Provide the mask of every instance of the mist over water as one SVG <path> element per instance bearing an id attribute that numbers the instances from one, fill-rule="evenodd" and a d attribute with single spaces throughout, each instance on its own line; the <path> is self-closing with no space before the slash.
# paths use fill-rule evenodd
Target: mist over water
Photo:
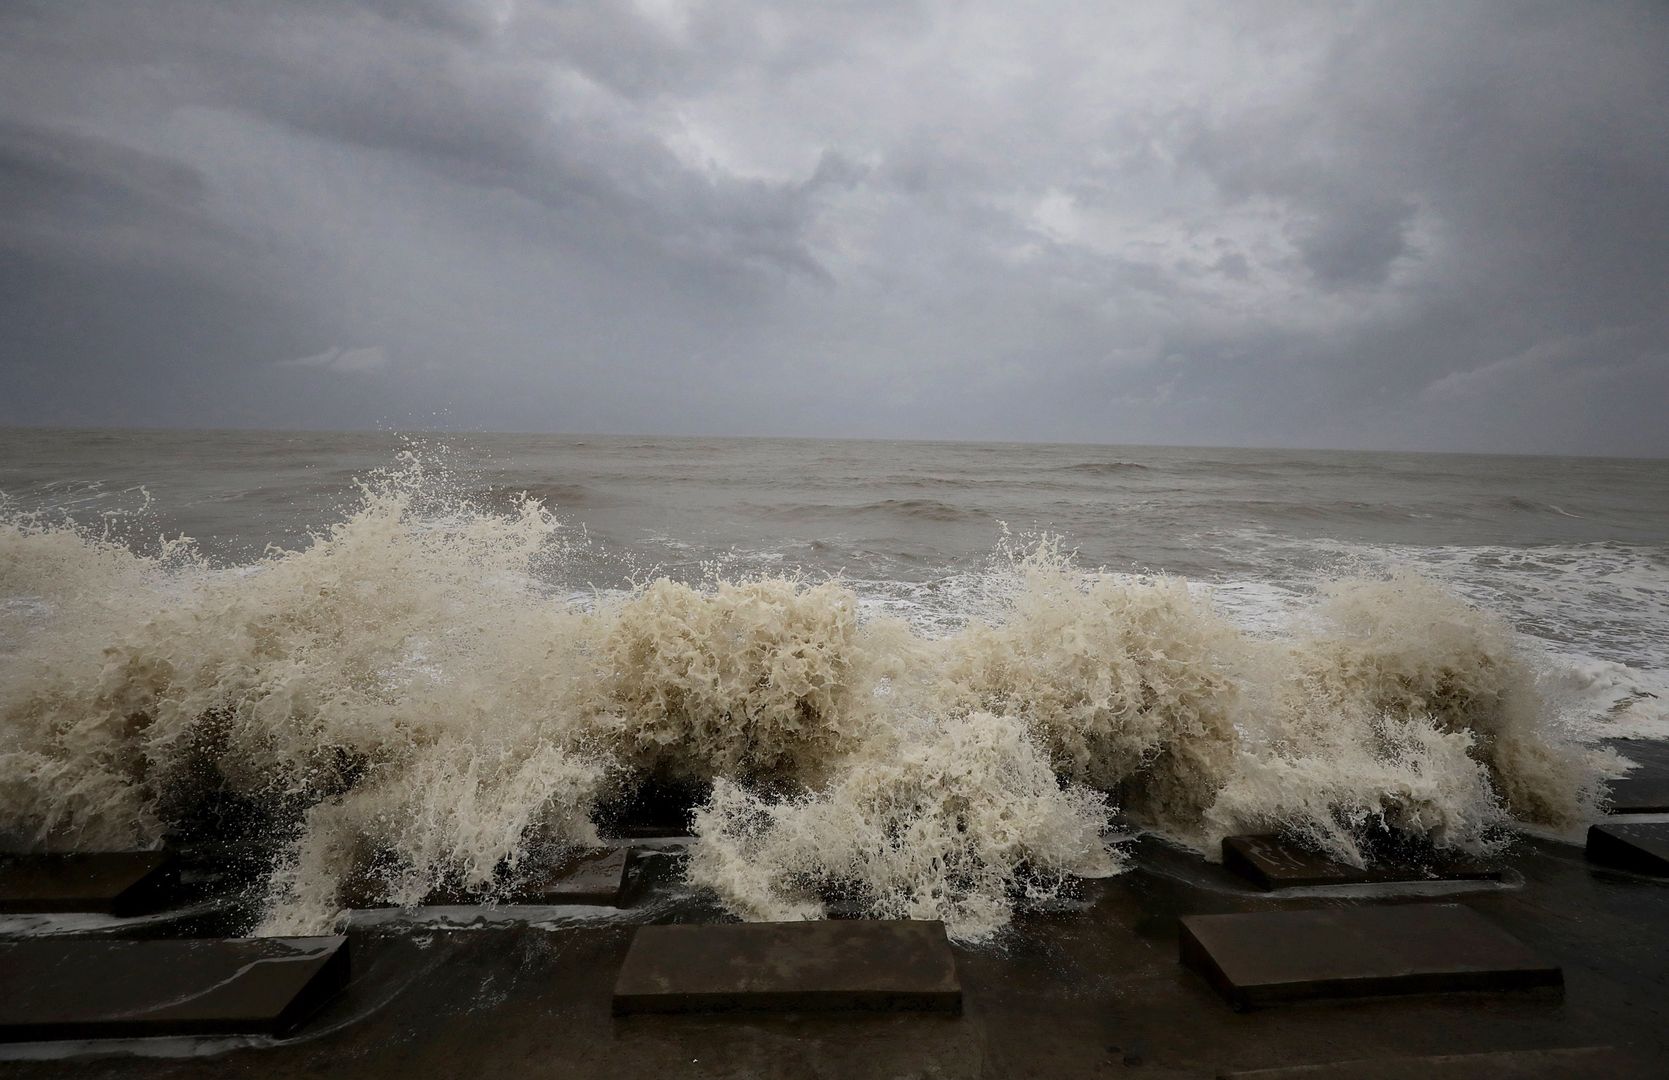
<path id="1" fill-rule="evenodd" d="M 815 917 L 833 905 L 884 917 L 940 917 L 969 940 L 997 931 L 1015 909 L 1122 867 L 1112 827 L 1149 829 L 1207 852 L 1227 833 L 1278 828 L 1358 863 L 1402 848 L 1497 851 L 1521 824 L 1570 831 L 1592 812 L 1597 778 L 1616 763 L 1588 749 L 1608 735 L 1669 734 L 1669 480 L 1659 462 L 1069 446 L 495 436 L 410 441 L 389 435 L 4 431 L 0 434 L 0 807 L 16 841 L 47 847 L 147 845 L 216 829 L 231 804 L 277 846 L 265 893 L 265 930 L 321 930 L 336 919 L 349 885 L 409 905 L 438 885 L 497 896 L 575 846 L 596 843 L 600 812 L 650 778 L 704 791 L 688 876 L 744 917 Z"/>

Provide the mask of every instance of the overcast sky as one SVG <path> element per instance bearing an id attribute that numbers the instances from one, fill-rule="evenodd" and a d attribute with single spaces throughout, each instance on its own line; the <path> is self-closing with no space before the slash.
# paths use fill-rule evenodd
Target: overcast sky
<path id="1" fill-rule="evenodd" d="M 393 0 L 7 2 L 0 6 L 0 423 L 768 434 L 1669 454 L 1669 3 L 1012 3 Z"/>

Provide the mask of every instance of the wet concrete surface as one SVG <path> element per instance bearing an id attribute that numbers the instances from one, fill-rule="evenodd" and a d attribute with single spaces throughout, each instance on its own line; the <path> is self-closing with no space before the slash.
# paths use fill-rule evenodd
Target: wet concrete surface
<path id="1" fill-rule="evenodd" d="M 285 1034 L 304 1020 L 344 986 L 349 969 L 349 944 L 340 937 L 165 940 L 54 939 L 0 942 L 0 1041 L 227 1034 Z"/>
<path id="2" fill-rule="evenodd" d="M 616 907 L 623 903 L 627 892 L 629 871 L 634 852 L 629 846 L 594 852 L 586 852 L 559 867 L 548 876 L 524 889 L 523 893 L 530 902 L 583 904 Z"/>
<path id="3" fill-rule="evenodd" d="M 635 850 L 630 845 L 596 849 L 583 849 L 571 855 L 545 873 L 501 891 L 494 901 L 502 905 L 556 905 L 561 904 L 618 907 L 625 902 Z M 382 886 L 363 873 L 351 880 L 343 891 L 345 903 L 356 909 L 391 908 L 398 906 L 387 898 Z M 486 902 L 480 891 L 443 887 L 431 891 L 422 902 L 428 906 L 460 906 L 479 905 Z"/>
<path id="4" fill-rule="evenodd" d="M 1395 1075 L 1409 1057 L 1607 1046 L 1621 1054 L 1605 1075 L 1662 1075 L 1669 1051 L 1669 883 L 1588 864 L 1578 846 L 1526 839 L 1507 860 L 1510 881 L 1363 886 L 1264 893 L 1196 856 L 1147 840 L 1135 844 L 1132 872 L 1086 886 L 1080 903 L 1057 911 L 1024 915 L 994 944 L 955 949 L 963 1014 L 613 1016 L 610 997 L 635 927 L 615 922 L 544 928 L 510 923 L 455 931 L 381 925 L 352 930 L 353 969 L 348 986 L 292 1038 L 195 1057 L 142 1057 L 121 1046 L 49 1047 L 38 1052 L 79 1055 L 57 1060 L 0 1060 L 5 1077 L 481 1077 L 1042 1077 L 1115 1075 L 1204 1078 L 1241 1070 L 1359 1061 L 1379 1062 L 1377 1075 Z M 1178 962 L 1178 918 L 1184 914 L 1461 902 L 1564 969 L 1564 999 L 1489 994 L 1357 1000 L 1237 1013 L 1201 977 Z M 658 909 L 648 916 L 662 923 L 710 918 L 710 909 Z M 1553 1055 L 1547 1070 L 1512 1075 L 1570 1075 Z"/>
<path id="5" fill-rule="evenodd" d="M 1587 833 L 1586 854 L 1590 862 L 1653 876 L 1669 876 L 1669 822 L 1640 823 L 1624 821 L 1592 825 Z"/>
<path id="6" fill-rule="evenodd" d="M 1394 862 L 1365 867 L 1354 867 L 1309 850 L 1292 841 L 1276 835 L 1244 835 L 1225 838 L 1222 843 L 1222 858 L 1224 866 L 1263 890 L 1326 885 L 1345 885 L 1430 880 L 1497 879 L 1500 875 L 1496 867 L 1454 860 L 1434 861 L 1427 865 Z"/>
<path id="7" fill-rule="evenodd" d="M 1625 778 L 1610 782 L 1608 811 L 1613 814 L 1658 814 L 1669 813 L 1669 780 L 1653 777 Z"/>
<path id="8" fill-rule="evenodd" d="M 1463 904 L 1427 904 L 1330 906 L 1297 910 L 1184 916 L 1181 920 L 1181 962 L 1202 974 L 1237 1009 L 1340 998 L 1482 991 L 1562 991 L 1562 973 L 1555 966 Z"/>
<path id="9" fill-rule="evenodd" d="M 178 893 L 176 860 L 172 853 L 156 851 L 120 851 L 95 853 L 0 855 L 0 913 L 81 912 L 120 915 L 136 914 L 159 907 Z"/>
<path id="10" fill-rule="evenodd" d="M 1613 814 L 1669 814 L 1669 745 L 1662 741 L 1635 739 L 1607 740 L 1607 745 L 1635 763 L 1639 767 L 1624 777 L 1608 781 L 1608 811 Z"/>
<path id="11" fill-rule="evenodd" d="M 935 921 L 843 921 L 832 921 L 706 925 L 652 925 L 638 928 L 617 978 L 613 1002 L 615 1014 L 741 1011 L 782 1013 L 800 1011 L 960 1012 L 963 1000 L 954 957 L 942 923 Z"/>

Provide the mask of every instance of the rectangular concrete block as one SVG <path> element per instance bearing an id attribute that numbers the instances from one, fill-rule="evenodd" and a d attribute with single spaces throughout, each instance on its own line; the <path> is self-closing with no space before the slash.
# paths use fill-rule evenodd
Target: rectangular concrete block
<path id="1" fill-rule="evenodd" d="M 1499 871 L 1489 867 L 1456 861 L 1428 866 L 1397 865 L 1357 868 L 1312 851 L 1275 835 L 1248 835 L 1225 838 L 1222 843 L 1223 865 L 1263 890 L 1298 887 L 1436 880 L 1484 880 L 1499 878 Z"/>
<path id="2" fill-rule="evenodd" d="M 178 873 L 172 853 L 156 851 L 127 851 L 119 852 L 0 855 L 0 913 L 91 912 L 123 916 L 143 913 L 164 904 Z"/>
<path id="3" fill-rule="evenodd" d="M 1610 781 L 1609 786 L 1610 798 L 1609 813 L 1616 814 L 1669 813 L 1669 777 L 1639 776 Z"/>
<path id="4" fill-rule="evenodd" d="M 1389 1057 L 1219 1073 L 1219 1080 L 1407 1080 L 1413 1076 L 1425 1080 L 1568 1080 L 1579 1077 L 1603 1077 L 1614 1080 L 1660 1076 L 1655 1063 L 1642 1062 L 1608 1046 L 1520 1050 L 1411 1057 Z"/>
<path id="5" fill-rule="evenodd" d="M 1444 992 L 1521 990 L 1562 986 L 1562 971 L 1470 909 L 1453 903 L 1378 907 L 1347 907 L 1182 917 L 1180 941 L 1180 962 L 1201 973 L 1236 1009 L 1304 1000 Z"/>
<path id="6" fill-rule="evenodd" d="M 502 904 L 579 905 L 619 906 L 623 902 L 629 867 L 636 853 L 630 848 L 601 848 L 580 851 L 541 877 L 537 877 L 514 890 L 495 893 L 492 899 Z M 340 895 L 341 902 L 348 907 L 364 909 L 394 906 L 379 883 L 362 870 L 349 878 Z M 425 906 L 452 905 L 476 905 L 488 902 L 484 894 L 452 888 L 439 888 L 425 895 L 421 901 Z"/>
<path id="7" fill-rule="evenodd" d="M 535 904 L 582 904 L 606 906 L 621 906 L 627 883 L 627 873 L 634 854 L 631 848 L 616 849 L 586 852 L 557 868 L 545 879 L 530 884 L 516 894 L 513 902 Z"/>
<path id="8" fill-rule="evenodd" d="M 0 943 L 0 1042 L 83 1038 L 285 1033 L 312 1013 L 347 982 L 348 944 L 343 937 L 179 940 L 35 940 Z"/>
<path id="9" fill-rule="evenodd" d="M 1586 843 L 1586 856 L 1591 862 L 1655 876 L 1669 876 L 1669 823 L 1635 823 L 1610 822 L 1590 826 Z"/>
<path id="10" fill-rule="evenodd" d="M 612 1004 L 616 1013 L 735 1011 L 824 1011 L 839 1010 L 960 1012 L 962 996 L 953 953 L 941 922 L 840 920 L 816 922 L 644 926 L 636 933 L 618 975 Z"/>

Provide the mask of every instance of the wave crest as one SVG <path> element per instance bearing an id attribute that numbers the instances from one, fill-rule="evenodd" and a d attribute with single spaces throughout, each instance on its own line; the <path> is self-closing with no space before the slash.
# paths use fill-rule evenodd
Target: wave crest
<path id="1" fill-rule="evenodd" d="M 595 843 L 599 806 L 652 778 L 713 782 L 688 872 L 745 916 L 812 917 L 834 902 L 861 914 L 945 918 L 962 938 L 991 934 L 1019 903 L 1055 897 L 1071 878 L 1114 872 L 1120 859 L 1101 839 L 1109 810 L 1208 852 L 1228 832 L 1281 830 L 1358 863 L 1381 856 L 1387 835 L 1430 847 L 1494 851 L 1515 819 L 1569 828 L 1593 810 L 1596 759 L 1552 736 L 1530 667 L 1509 630 L 1428 582 L 1411 577 L 1335 583 L 1294 630 L 1259 637 L 1234 628 L 1183 580 L 1084 573 L 1050 540 L 997 561 L 978 594 L 990 601 L 964 630 L 934 640 L 885 619 L 863 619 L 849 586 L 773 577 L 693 586 L 660 579 L 578 608 L 550 593 L 572 547 L 566 529 L 534 499 L 486 510 L 448 496 L 444 477 L 415 457 L 365 483 L 359 502 L 300 551 L 271 551 L 246 567 L 212 568 L 182 540 L 146 556 L 100 535 L 13 518 L 0 531 L 0 818 L 34 847 L 111 847 L 211 838 L 271 848 L 266 931 L 324 930 L 356 887 L 408 904 L 439 886 L 495 896 L 576 845 Z"/>
<path id="2" fill-rule="evenodd" d="M 1178 579 L 1128 579 L 1099 574 L 1083 579 L 1054 545 L 1045 542 L 1015 562 L 1013 592 L 995 614 L 946 642 L 938 681 L 943 698 L 959 709 L 989 709 L 1025 717 L 1039 731 L 1063 776 L 1120 794 L 1125 805 L 1153 824 L 1188 833 L 1226 780 L 1234 755 L 1237 689 L 1233 674 L 1239 635 Z"/>
<path id="3" fill-rule="evenodd" d="M 1102 796 L 1080 785 L 1060 785 L 1045 753 L 1019 720 L 979 713 L 944 721 L 902 741 L 888 740 L 847 762 L 826 789 L 775 803 L 729 780 L 716 782 L 712 799 L 696 816 L 695 831 L 700 840 L 688 869 L 691 881 L 712 888 L 729 907 L 750 919 L 821 919 L 831 899 L 851 911 L 878 918 L 939 919 L 959 939 L 978 940 L 1007 924 L 1018 897 L 1034 902 L 1054 898 L 1076 878 L 1114 875 L 1123 864 L 1102 838 L 1108 815 Z"/>

